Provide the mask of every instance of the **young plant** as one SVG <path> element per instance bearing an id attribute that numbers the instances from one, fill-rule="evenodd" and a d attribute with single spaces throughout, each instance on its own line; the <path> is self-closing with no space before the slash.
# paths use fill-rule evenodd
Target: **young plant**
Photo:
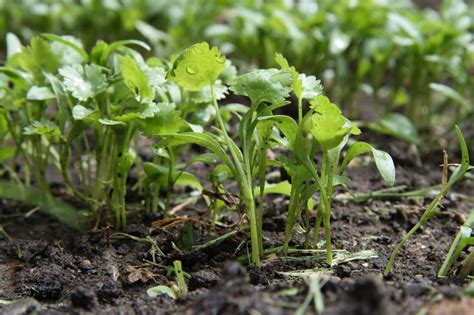
<path id="1" fill-rule="evenodd" d="M 13 87 L 0 97 L 2 101 L 11 99 L 19 106 L 4 107 L 2 118 L 7 124 L 5 137 L 12 137 L 16 146 L 15 157 L 20 154 L 25 164 L 24 178 L 26 184 L 30 184 L 30 173 L 39 188 L 49 195 L 48 168 L 53 165 L 60 173 L 67 187 L 87 204 L 96 216 L 101 205 L 106 205 L 115 212 L 117 228 L 123 228 L 126 223 L 125 197 L 128 174 L 132 167 L 138 160 L 135 149 L 139 132 L 148 137 L 156 136 L 162 132 L 176 132 L 184 125 L 181 115 L 169 96 L 170 84 L 166 84 L 165 70 L 155 57 L 145 61 L 138 53 L 127 46 L 134 45 L 147 48 L 144 43 L 132 40 L 120 41 L 108 44 L 99 40 L 88 55 L 78 41 L 69 37 L 61 37 L 50 34 L 33 38 L 30 47 L 9 47 L 10 54 L 6 66 L 0 69 L 7 83 L 14 83 Z"/>
<path id="2" fill-rule="evenodd" d="M 190 275 L 184 272 L 182 268 L 182 264 L 180 260 L 175 260 L 172 267 L 167 268 L 169 277 L 173 272 L 175 275 L 175 282 L 172 282 L 170 286 L 164 285 L 159 285 L 151 288 L 147 290 L 147 294 L 151 297 L 156 297 L 159 295 L 166 295 L 174 299 L 176 299 L 187 294 L 188 290 L 187 284 L 186 282 L 186 278 L 190 278 Z"/>
<path id="3" fill-rule="evenodd" d="M 321 91 L 319 84 L 315 84 L 315 78 L 297 73 L 294 67 L 290 67 L 286 61 L 281 55 L 277 55 L 277 61 L 282 67 L 293 74 L 293 91 L 298 100 L 298 124 L 290 117 L 281 116 L 267 117 L 261 119 L 273 121 L 280 129 L 286 138 L 285 142 L 294 156 L 279 158 L 291 179 L 291 190 L 287 224 L 285 230 L 284 252 L 288 252 L 288 243 L 298 217 L 302 210 L 306 210 L 304 214 L 306 229 L 305 247 L 308 247 L 310 230 L 309 223 L 309 207 L 313 194 L 319 191 L 320 196 L 317 212 L 317 218 L 313 236 L 313 247 L 317 245 L 320 226 L 323 222 L 326 241 L 327 257 L 327 263 L 332 264 L 332 254 L 330 221 L 333 187 L 348 182 L 348 178 L 342 176 L 349 162 L 357 156 L 364 153 L 372 153 L 377 167 L 383 178 L 391 186 L 395 180 L 395 168 L 390 155 L 383 151 L 373 148 L 370 144 L 363 142 L 357 142 L 350 146 L 344 159 L 340 165 L 340 156 L 351 135 L 358 135 L 361 131 L 346 118 L 342 114 L 338 107 L 329 101 L 327 97 L 319 95 Z M 310 109 L 303 118 L 302 104 L 305 98 L 310 99 Z M 314 161 L 318 148 L 321 148 L 322 154 L 321 162 L 319 167 Z"/>
<path id="4" fill-rule="evenodd" d="M 438 273 L 438 277 L 447 277 L 450 270 L 455 261 L 457 260 L 461 253 L 466 248 L 474 246 L 474 237 L 472 231 L 474 227 L 474 210 L 471 210 L 469 217 L 460 229 L 452 243 L 448 253 Z M 470 274 L 474 271 L 474 252 L 471 251 L 465 259 L 463 264 L 464 266 L 461 271 L 460 274 L 463 278 Z"/>
<path id="5" fill-rule="evenodd" d="M 468 149 L 464 138 L 461 131 L 458 126 L 454 126 L 456 131 L 461 151 L 461 163 L 453 172 L 447 181 L 447 173 L 442 174 L 444 179 L 438 194 L 428 206 L 419 220 L 416 224 L 401 240 L 393 251 L 384 272 L 385 276 L 389 274 L 393 266 L 395 258 L 403 246 L 413 234 L 431 218 L 437 214 L 439 205 L 452 187 L 463 178 L 466 172 L 470 169 Z M 447 172 L 447 161 L 445 161 L 445 168 Z"/>
<path id="6" fill-rule="evenodd" d="M 161 147 L 169 147 L 186 143 L 194 143 L 202 146 L 213 152 L 229 170 L 238 185 L 241 202 L 246 209 L 250 227 L 251 245 L 251 260 L 253 264 L 260 265 L 260 259 L 263 250 L 261 230 L 262 218 L 262 207 L 256 208 L 254 191 L 255 185 L 255 173 L 259 174 L 260 179 L 264 176 L 266 161 L 265 155 L 272 126 L 257 126 L 259 121 L 258 117 L 271 115 L 272 110 L 286 104 L 285 98 L 290 94 L 291 74 L 277 69 L 256 70 L 236 78 L 231 82 L 231 89 L 237 94 L 248 96 L 251 100 L 251 104 L 239 123 L 239 138 L 241 145 L 241 150 L 229 135 L 217 102 L 214 83 L 225 66 L 225 58 L 221 56 L 217 48 L 209 48 L 208 43 L 199 43 L 188 48 L 176 59 L 168 76 L 183 88 L 193 91 L 200 91 L 209 85 L 217 122 L 216 134 L 205 131 L 163 135 L 160 143 Z"/>

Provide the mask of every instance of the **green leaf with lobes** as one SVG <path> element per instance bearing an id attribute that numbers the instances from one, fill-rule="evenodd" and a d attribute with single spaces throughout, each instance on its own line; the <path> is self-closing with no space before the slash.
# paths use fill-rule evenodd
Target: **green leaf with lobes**
<path id="1" fill-rule="evenodd" d="M 59 74 L 64 78 L 63 83 L 65 87 L 73 96 L 75 98 L 81 101 L 85 101 L 104 91 L 107 87 L 107 81 L 106 77 L 98 66 L 94 65 L 86 65 L 83 67 L 80 63 L 63 67 L 59 69 Z"/>
<path id="2" fill-rule="evenodd" d="M 292 74 L 286 71 L 275 69 L 258 69 L 237 77 L 230 83 L 232 91 L 237 94 L 247 96 L 251 99 L 252 103 L 268 102 L 274 104 L 283 102 L 288 97 L 291 90 L 290 86 L 292 82 Z"/>
<path id="3" fill-rule="evenodd" d="M 18 55 L 17 59 L 20 66 L 25 70 L 32 74 L 36 80 L 40 80 L 42 78 L 42 74 L 44 70 L 49 71 L 47 72 L 55 73 L 59 66 L 59 60 L 57 56 L 53 53 L 50 46 L 47 41 L 39 37 L 32 37 L 29 47 L 23 47 L 22 51 Z"/>
<path id="4" fill-rule="evenodd" d="M 46 121 L 35 121 L 31 124 L 28 126 L 24 128 L 24 134 L 27 135 L 31 135 L 52 136 L 60 136 L 61 134 L 59 128 L 54 122 L 44 120 Z"/>
<path id="5" fill-rule="evenodd" d="M 168 74 L 169 78 L 183 88 L 193 91 L 198 91 L 205 87 L 214 83 L 226 65 L 226 59 L 221 54 L 217 47 L 210 48 L 208 42 L 203 42 L 194 45 L 185 50 L 175 61 L 172 68 Z"/>
<path id="6" fill-rule="evenodd" d="M 181 116 L 181 112 L 175 109 L 175 104 L 163 102 L 164 103 L 153 104 L 145 111 L 141 113 L 141 119 L 139 123 L 140 129 L 147 137 L 151 137 L 160 135 L 166 133 L 168 134 L 178 132 L 184 124 L 184 121 Z"/>
<path id="7" fill-rule="evenodd" d="M 320 96 L 310 103 L 314 112 L 311 118 L 311 131 L 313 135 L 325 150 L 329 150 L 338 146 L 348 134 L 353 134 L 357 135 L 362 132 L 346 118 L 342 114 L 339 108 L 335 104 L 331 103 L 327 97 L 323 96 Z"/>
<path id="8" fill-rule="evenodd" d="M 292 80 L 291 87 L 293 91 L 298 99 L 311 99 L 319 95 L 321 95 L 322 91 L 321 81 L 317 80 L 315 76 L 308 76 L 297 72 L 294 66 L 290 66 L 287 60 L 281 54 L 277 53 L 275 57 L 275 60 L 280 67 L 285 71 L 292 73 Z"/>

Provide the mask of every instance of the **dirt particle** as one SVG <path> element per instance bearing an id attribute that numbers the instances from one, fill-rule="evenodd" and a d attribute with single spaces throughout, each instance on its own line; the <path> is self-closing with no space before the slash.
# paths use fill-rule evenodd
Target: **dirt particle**
<path id="1" fill-rule="evenodd" d="M 86 310 L 91 310 L 95 307 L 96 303 L 94 294 L 91 291 L 84 288 L 78 288 L 78 289 L 74 291 L 71 295 L 71 302 L 73 306 L 85 309 Z"/>
<path id="2" fill-rule="evenodd" d="M 419 297 L 428 293 L 431 291 L 431 287 L 429 285 L 422 283 L 414 283 L 407 285 L 404 289 L 405 293 L 409 296 L 415 297 Z"/>
<path id="3" fill-rule="evenodd" d="M 189 281 L 188 285 L 191 290 L 193 290 L 201 287 L 208 288 L 218 283 L 219 278 L 215 272 L 208 270 L 199 270 L 199 271 L 192 273 L 192 277 Z"/>
<path id="4" fill-rule="evenodd" d="M 109 303 L 112 304 L 116 301 L 115 300 L 122 296 L 123 294 L 121 287 L 117 283 L 109 282 L 101 285 L 101 286 L 97 292 L 97 296 L 99 300 L 105 303 Z"/>
<path id="5" fill-rule="evenodd" d="M 94 267 L 90 261 L 91 260 L 85 260 L 81 261 L 78 266 L 81 271 L 90 271 L 90 270 L 94 269 Z"/>
<path id="6" fill-rule="evenodd" d="M 35 280 L 36 284 L 32 290 L 33 296 L 39 300 L 58 300 L 61 296 L 63 288 L 63 284 L 58 277 L 50 275 L 41 276 Z"/>
<path id="7" fill-rule="evenodd" d="M 123 243 L 121 244 L 117 247 L 116 252 L 119 255 L 125 255 L 129 253 L 130 251 L 130 247 Z"/>

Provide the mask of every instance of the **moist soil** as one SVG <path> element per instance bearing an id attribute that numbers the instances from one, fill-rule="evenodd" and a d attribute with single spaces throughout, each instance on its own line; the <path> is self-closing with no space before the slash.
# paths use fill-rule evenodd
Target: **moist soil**
<path id="1" fill-rule="evenodd" d="M 9 237 L 0 236 L 0 300 L 17 301 L 10 304 L 0 304 L 0 314 L 273 314 L 294 314 L 308 294 L 308 285 L 304 278 L 283 273 L 305 270 L 328 271 L 323 258 L 316 255 L 295 255 L 287 257 L 277 253 L 265 256 L 260 269 L 247 265 L 244 258 L 239 264 L 236 259 L 249 251 L 246 233 L 240 232 L 212 246 L 185 251 L 182 244 L 185 222 L 193 222 L 193 244 L 200 245 L 236 229 L 240 218 L 236 210 L 222 221 L 227 224 L 210 229 L 208 208 L 203 203 L 191 204 L 175 208 L 173 221 L 134 212 L 124 233 L 156 242 L 164 254 L 152 255 L 150 243 L 119 237 L 111 225 L 104 221 L 97 229 L 81 233 L 70 229 L 39 211 L 29 212 L 32 208 L 3 199 L 0 205 L 0 214 L 7 216 L 2 225 Z M 372 200 L 357 202 L 343 200 L 348 191 L 337 190 L 333 208 L 332 219 L 333 248 L 346 250 L 351 253 L 366 250 L 375 250 L 376 257 L 342 263 L 332 268 L 332 272 L 321 279 L 321 290 L 325 308 L 323 314 L 415 314 L 424 308 L 430 314 L 472 314 L 474 299 L 463 295 L 464 281 L 454 278 L 438 279 L 436 275 L 453 239 L 465 217 L 474 206 L 472 200 L 473 180 L 463 180 L 444 200 L 439 214 L 430 220 L 407 243 L 397 258 L 391 274 L 384 278 L 382 274 L 391 252 L 402 236 L 414 225 L 433 196 L 410 199 Z M 397 185 L 404 185 L 410 190 L 431 186 L 439 183 L 441 154 L 432 155 L 423 166 L 417 166 L 406 145 L 395 141 L 381 141 L 379 145 L 393 154 L 397 167 Z M 264 223 L 264 248 L 272 248 L 282 245 L 288 200 L 278 195 L 272 195 L 266 199 Z M 373 166 L 361 159 L 349 168 L 348 174 L 352 181 L 347 187 L 354 193 L 363 193 L 386 187 Z M 165 296 L 149 297 L 146 289 L 159 285 L 169 285 L 175 279 L 168 271 L 174 260 L 181 260 L 185 272 L 189 274 L 188 284 L 189 292 L 175 300 Z M 302 248 L 304 236 L 295 231 L 291 246 Z M 307 310 L 308 315 L 316 313 L 312 302 Z"/>

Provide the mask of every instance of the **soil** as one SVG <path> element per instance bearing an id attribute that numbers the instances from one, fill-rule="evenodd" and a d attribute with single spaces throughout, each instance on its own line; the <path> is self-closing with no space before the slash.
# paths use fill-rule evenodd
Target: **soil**
<path id="1" fill-rule="evenodd" d="M 137 237 L 156 241 L 164 255 L 150 255 L 150 243 L 117 237 L 114 230 L 104 222 L 98 230 L 81 233 L 71 230 L 38 210 L 28 217 L 24 215 L 30 208 L 4 199 L 0 205 L 0 215 L 19 214 L 18 218 L 6 220 L 2 225 L 10 239 L 0 235 L 0 300 L 16 300 L 12 304 L 0 304 L 0 314 L 248 314 L 294 314 L 308 294 L 308 285 L 302 277 L 288 277 L 284 272 L 312 269 L 316 271 L 328 270 L 323 260 L 315 256 L 285 256 L 277 254 L 267 255 L 260 269 L 236 262 L 238 256 L 247 254 L 247 239 L 244 233 L 238 233 L 217 244 L 198 250 L 181 250 L 184 216 L 193 217 L 193 239 L 196 246 L 233 230 L 239 215 L 228 216 L 228 226 L 216 227 L 214 235 L 208 225 L 209 215 L 204 204 L 185 206 L 175 213 L 176 221 L 163 221 L 159 218 L 135 214 L 124 232 Z M 438 279 L 436 275 L 464 217 L 474 206 L 472 200 L 473 180 L 465 180 L 445 199 L 439 213 L 417 232 L 398 255 L 392 274 L 384 278 L 382 274 L 392 250 L 403 234 L 415 224 L 432 197 L 412 199 L 372 200 L 361 202 L 348 202 L 336 197 L 332 217 L 333 247 L 354 253 L 363 250 L 374 250 L 377 257 L 341 263 L 332 269 L 332 273 L 321 280 L 325 308 L 323 314 L 415 314 L 424 307 L 430 314 L 472 314 L 474 299 L 463 295 L 463 281 L 455 278 Z M 397 185 L 404 185 L 410 190 L 437 184 L 440 178 L 439 161 L 431 161 L 422 166 L 416 166 L 404 145 L 396 142 L 388 150 L 393 153 L 397 166 Z M 264 227 L 264 247 L 271 248 L 282 244 L 286 215 L 287 199 L 276 195 L 267 199 Z M 164 296 L 154 297 L 147 296 L 147 289 L 161 284 L 168 285 L 175 278 L 167 272 L 174 260 L 181 260 L 184 271 L 190 275 L 188 282 L 189 293 L 175 300 Z M 351 165 L 348 174 L 353 180 L 347 187 L 356 194 L 385 187 L 373 166 Z M 291 246 L 301 247 L 304 237 L 295 232 Z M 316 313 L 311 302 L 306 313 Z M 340 190 L 335 194 L 340 197 L 345 191 Z M 469 196 L 470 200 L 462 199 L 463 194 Z"/>

